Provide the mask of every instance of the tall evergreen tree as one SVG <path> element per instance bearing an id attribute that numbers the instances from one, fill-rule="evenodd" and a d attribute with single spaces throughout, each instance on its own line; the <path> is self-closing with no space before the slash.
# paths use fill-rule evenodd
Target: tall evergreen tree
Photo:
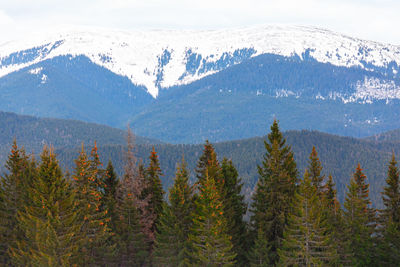
<path id="1" fill-rule="evenodd" d="M 117 192 L 119 185 L 119 181 L 114 169 L 111 159 L 107 165 L 103 178 L 101 185 L 102 189 L 101 190 L 103 194 L 102 201 L 102 210 L 106 210 L 109 217 L 110 217 L 110 221 L 109 225 L 114 233 L 117 227 L 116 225 L 118 218 L 116 209 L 117 197 Z"/>
<path id="2" fill-rule="evenodd" d="M 400 262 L 400 199 L 399 176 L 399 172 L 394 152 L 388 167 L 388 172 L 386 182 L 382 196 L 384 207 L 380 214 L 380 221 L 382 225 L 383 245 L 381 252 L 385 265 L 394 266 Z"/>
<path id="3" fill-rule="evenodd" d="M 30 190 L 31 199 L 30 203 L 26 203 L 23 211 L 20 211 L 18 217 L 18 223 L 24 234 L 24 239 L 17 240 L 17 247 L 12 249 L 12 254 L 13 262 L 17 265 L 40 266 L 71 266 L 74 262 L 73 256 L 77 251 L 79 247 L 78 239 L 79 229 L 79 225 L 75 208 L 76 204 L 71 185 L 64 179 L 57 160 L 53 151 L 51 148 L 44 147 L 41 157 L 41 163 L 38 169 L 36 178 Z"/>
<path id="4" fill-rule="evenodd" d="M 314 146 L 313 145 L 309 158 L 309 164 L 307 169 L 313 186 L 315 186 L 317 190 L 319 196 L 322 196 L 322 194 L 324 190 L 324 182 L 325 176 L 321 174 L 322 170 L 322 166 L 318 156 L 318 154 Z"/>
<path id="5" fill-rule="evenodd" d="M 247 226 L 244 217 L 247 211 L 247 205 L 241 192 L 243 184 L 238 176 L 238 173 L 231 160 L 224 159 L 222 162 L 221 168 L 223 184 L 223 194 L 224 216 L 227 222 L 227 234 L 232 237 L 231 241 L 233 245 L 233 250 L 237 255 L 237 264 L 241 266 L 245 265 L 247 261 L 246 257 L 247 253 L 248 244 Z"/>
<path id="6" fill-rule="evenodd" d="M 209 178 L 206 171 L 204 180 L 199 188 L 199 196 L 195 201 L 195 210 L 193 214 L 193 221 L 192 234 L 190 234 L 189 239 L 192 250 L 191 254 L 192 262 L 195 266 L 234 266 L 236 254 L 232 250 L 231 238 L 226 232 L 226 220 L 223 214 L 223 204 L 214 179 Z"/>
<path id="7" fill-rule="evenodd" d="M 24 210 L 25 203 L 30 203 L 30 189 L 32 182 L 36 176 L 36 163 L 34 159 L 30 159 L 26 154 L 24 149 L 18 147 L 15 139 L 14 139 L 10 154 L 6 162 L 5 168 L 7 172 L 0 178 L 0 265 L 11 265 L 10 248 L 16 246 L 16 240 L 24 239 L 23 232 L 20 228 L 17 222 L 17 214 Z"/>
<path id="8" fill-rule="evenodd" d="M 278 248 L 280 248 L 283 235 L 283 230 L 288 221 L 288 214 L 290 214 L 291 204 L 293 200 L 297 185 L 297 170 L 293 155 L 290 146 L 286 145 L 286 141 L 279 129 L 276 119 L 271 127 L 271 132 L 268 136 L 268 142 L 264 141 L 266 152 L 261 166 L 258 166 L 259 178 L 253 198 L 253 202 L 251 208 L 252 213 L 251 222 L 254 239 L 256 235 L 254 231 L 263 231 L 270 247 L 270 264 L 274 265 L 279 261 Z"/>
<path id="9" fill-rule="evenodd" d="M 153 255 L 153 265 L 158 266 L 187 266 L 190 260 L 189 259 L 188 235 L 192 226 L 192 220 L 191 216 L 193 212 L 193 189 L 189 184 L 189 173 L 187 169 L 186 163 L 182 157 L 182 162 L 177 168 L 174 184 L 169 191 L 169 198 L 170 206 L 164 204 L 164 208 L 159 221 L 155 244 L 155 249 Z"/>
<path id="10" fill-rule="evenodd" d="M 366 182 L 366 177 L 362 171 L 359 163 L 348 187 L 348 193 L 347 193 L 344 205 L 345 210 L 344 215 L 345 224 L 347 229 L 347 238 L 350 244 L 350 252 L 352 255 L 353 266 L 374 266 L 374 251 L 373 247 L 374 245 L 372 237 L 375 227 L 375 211 L 370 207 L 369 190 L 369 186 Z"/>
<path id="11" fill-rule="evenodd" d="M 109 227 L 110 219 L 107 210 L 102 210 L 101 206 L 102 202 L 101 183 L 101 178 L 102 170 L 100 170 L 100 164 L 96 143 L 91 152 L 91 157 L 89 160 L 82 143 L 82 148 L 78 158 L 75 160 L 76 166 L 73 175 L 75 193 L 78 203 L 78 218 L 82 225 L 81 230 L 82 240 L 79 255 L 79 265 L 101 265 L 106 263 L 112 258 L 114 251 L 114 247 L 108 242 L 112 234 Z"/>
<path id="12" fill-rule="evenodd" d="M 343 212 L 340 204 L 337 198 L 337 193 L 335 188 L 335 184 L 331 175 L 329 174 L 327 183 L 325 185 L 323 202 L 323 207 L 322 211 L 325 222 L 325 226 L 327 233 L 331 235 L 332 244 L 336 250 L 338 255 L 337 262 L 333 265 L 338 266 L 351 266 L 350 256 L 352 256 L 348 253 L 349 249 L 349 243 L 345 234 L 343 230 L 345 227 L 343 219 Z"/>
<path id="13" fill-rule="evenodd" d="M 294 208 L 289 218 L 289 223 L 285 228 L 283 244 L 282 248 L 277 249 L 280 257 L 279 266 L 325 266 L 332 265 L 336 260 L 336 253 L 331 243 L 330 237 L 324 227 L 324 219 L 319 205 L 318 192 L 316 186 L 312 184 L 312 180 L 309 176 L 307 169 L 303 180 L 293 203 Z"/>
<path id="14" fill-rule="evenodd" d="M 140 214 L 138 208 L 138 200 L 135 194 L 135 181 L 129 176 L 125 175 L 123 180 L 120 185 L 118 193 L 119 197 L 117 208 L 118 214 L 119 214 L 118 227 L 116 231 L 118 236 L 118 261 L 121 266 L 145 266 L 149 261 L 148 257 L 149 255 L 149 241 L 147 237 L 144 233 L 140 221 Z"/>
<path id="15" fill-rule="evenodd" d="M 122 266 L 145 266 L 149 261 L 148 257 L 150 248 L 149 244 L 151 232 L 150 227 L 154 221 L 153 214 L 148 212 L 149 200 L 151 196 L 150 191 L 145 198 L 144 196 L 147 185 L 144 175 L 144 167 L 139 167 L 135 155 L 135 144 L 133 132 L 128 127 L 127 142 L 127 150 L 125 156 L 124 175 L 119 187 L 117 195 L 118 195 L 117 209 L 119 216 L 117 235 L 118 235 L 118 258 Z"/>
<path id="16" fill-rule="evenodd" d="M 251 267 L 267 267 L 272 266 L 270 263 L 270 247 L 267 239 L 265 234 L 262 229 L 264 228 L 262 227 L 261 226 L 257 232 L 257 236 L 254 243 L 253 248 L 248 256 L 248 259 Z"/>
<path id="17" fill-rule="evenodd" d="M 206 142 L 204 146 L 203 153 L 200 157 L 198 161 L 196 169 L 195 168 L 197 178 L 199 183 L 201 184 L 205 178 L 206 172 L 209 177 L 213 178 L 216 182 L 218 187 L 221 188 L 222 184 L 221 177 L 221 170 L 220 165 L 217 159 L 217 155 L 213 146 L 209 142 L 207 139 Z"/>
<path id="18" fill-rule="evenodd" d="M 144 197 L 147 197 L 147 195 L 150 195 L 149 199 L 148 212 L 153 214 L 152 216 L 154 219 L 151 226 L 150 225 L 150 230 L 152 234 L 152 241 L 154 241 L 156 229 L 159 217 L 163 209 L 164 198 L 164 192 L 161 181 L 160 176 L 163 175 L 161 170 L 159 161 L 158 157 L 153 145 L 153 149 L 149 158 L 150 159 L 150 163 L 148 167 L 145 171 L 145 175 L 147 186 L 144 192 Z"/>

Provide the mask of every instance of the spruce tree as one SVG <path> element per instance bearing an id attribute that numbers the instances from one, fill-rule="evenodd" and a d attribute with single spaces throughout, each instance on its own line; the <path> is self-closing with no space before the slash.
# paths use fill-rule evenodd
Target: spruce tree
<path id="1" fill-rule="evenodd" d="M 253 248 L 248 256 L 248 260 L 250 264 L 251 267 L 263 267 L 272 266 L 270 263 L 270 247 L 268 243 L 268 241 L 265 234 L 262 229 L 264 227 L 260 227 L 258 231 L 257 232 L 257 236 L 254 243 Z"/>
<path id="2" fill-rule="evenodd" d="M 44 147 L 41 157 L 41 163 L 38 168 L 37 175 L 30 189 L 30 203 L 26 203 L 23 211 L 20 211 L 18 217 L 18 223 L 24 234 L 24 239 L 17 240 L 17 246 L 12 249 L 12 254 L 13 262 L 17 265 L 40 266 L 70 266 L 74 263 L 74 257 L 79 247 L 79 225 L 75 208 L 76 204 L 72 188 L 63 176 L 57 160 L 53 151 L 51 148 Z"/>
<path id="3" fill-rule="evenodd" d="M 145 171 L 145 177 L 147 186 L 144 192 L 144 197 L 150 196 L 149 199 L 148 212 L 153 214 L 154 220 L 150 226 L 150 230 L 152 234 L 151 236 L 153 237 L 152 241 L 154 241 L 156 229 L 159 217 L 163 209 L 164 196 L 164 192 L 161 181 L 160 176 L 163 175 L 161 170 L 159 161 L 158 157 L 153 145 L 153 149 L 149 158 L 150 159 L 150 163 L 148 167 Z"/>
<path id="4" fill-rule="evenodd" d="M 153 255 L 153 265 L 158 266 L 185 266 L 189 261 L 188 235 L 192 226 L 192 220 L 191 216 L 193 211 L 193 189 L 189 184 L 189 173 L 187 169 L 186 163 L 182 157 L 182 163 L 178 165 L 173 185 L 169 191 L 169 199 L 170 205 L 164 204 L 163 211 L 160 217 L 155 243 L 155 249 Z"/>
<path id="5" fill-rule="evenodd" d="M 233 245 L 233 250 L 237 255 L 237 263 L 241 266 L 245 265 L 247 261 L 246 256 L 249 243 L 248 244 L 247 226 L 244 217 L 247 211 L 247 205 L 241 192 L 243 184 L 238 176 L 238 173 L 231 160 L 223 159 L 221 166 L 221 171 L 223 183 L 223 194 L 224 216 L 227 222 L 227 234 L 232 237 L 231 241 Z"/>
<path id="6" fill-rule="evenodd" d="M 345 199 L 344 208 L 345 208 L 344 217 L 347 233 L 347 238 L 349 241 L 349 246 L 352 257 L 352 262 L 353 266 L 373 266 L 374 252 L 373 246 L 374 246 L 372 235 L 374 234 L 375 222 L 375 211 L 370 207 L 369 190 L 369 186 L 366 182 L 366 177 L 362 171 L 359 163 L 348 187 L 348 192 Z"/>
<path id="7" fill-rule="evenodd" d="M 324 182 L 325 176 L 321 174 L 322 170 L 322 166 L 318 156 L 318 154 L 314 146 L 313 145 L 309 158 L 309 164 L 307 169 L 313 186 L 315 186 L 317 190 L 319 196 L 322 196 L 322 194 L 324 190 Z"/>
<path id="8" fill-rule="evenodd" d="M 153 213 L 149 213 L 148 205 L 152 192 L 148 192 L 146 197 L 144 197 L 147 184 L 144 175 L 144 168 L 139 166 L 135 155 L 135 150 L 134 135 L 128 127 L 127 142 L 127 150 L 125 154 L 125 162 L 123 179 L 119 185 L 117 195 L 118 195 L 117 210 L 119 215 L 117 232 L 118 238 L 118 255 L 119 261 L 122 266 L 144 266 L 149 263 L 149 259 L 151 234 L 150 228 L 154 220 Z"/>
<path id="9" fill-rule="evenodd" d="M 125 175 L 123 180 L 120 184 L 118 193 L 119 199 L 117 209 L 119 215 L 118 226 L 116 232 L 118 236 L 118 261 L 121 266 L 145 266 L 149 261 L 148 257 L 149 255 L 149 242 L 147 237 L 144 233 L 140 221 L 140 214 L 138 208 L 138 200 L 135 194 L 134 181 L 130 177 Z"/>
<path id="10" fill-rule="evenodd" d="M 287 223 L 291 208 L 291 204 L 293 200 L 297 185 L 297 170 L 293 155 L 290 146 L 286 145 L 286 141 L 279 129 L 276 119 L 271 127 L 271 132 L 268 136 L 268 142 L 264 141 L 266 152 L 261 166 L 258 166 L 259 178 L 253 197 L 253 202 L 251 208 L 253 214 L 251 217 L 251 224 L 253 231 L 253 239 L 257 235 L 256 231 L 263 231 L 270 247 L 270 264 L 274 265 L 279 261 L 278 248 L 280 248 L 283 235 L 283 230 Z"/>
<path id="11" fill-rule="evenodd" d="M 338 257 L 335 266 L 351 266 L 350 257 L 351 255 L 348 253 L 349 249 L 349 243 L 345 234 L 343 230 L 345 227 L 343 219 L 343 212 L 340 204 L 337 198 L 337 193 L 335 188 L 335 184 L 331 175 L 329 175 L 328 180 L 325 186 L 322 205 L 323 204 L 322 210 L 325 222 L 325 226 L 327 233 L 331 235 L 332 244 L 338 253 Z"/>
<path id="12" fill-rule="evenodd" d="M 195 169 L 198 182 L 200 185 L 205 178 L 206 171 L 208 175 L 208 176 L 214 179 L 217 183 L 220 188 L 221 180 L 220 171 L 220 167 L 214 147 L 211 145 L 207 139 L 206 142 L 204 146 L 203 153 L 200 157 L 198 161 L 196 169 Z"/>
<path id="13" fill-rule="evenodd" d="M 204 179 L 199 189 L 199 195 L 195 202 L 195 210 L 193 214 L 193 221 L 192 234 L 189 235 L 189 241 L 192 249 L 191 254 L 192 263 L 196 266 L 234 266 L 236 254 L 232 250 L 233 246 L 230 240 L 231 238 L 226 232 L 226 220 L 223 214 L 223 204 L 216 185 L 215 180 L 209 177 L 206 170 L 205 179 Z"/>
<path id="14" fill-rule="evenodd" d="M 317 187 L 314 186 L 307 170 L 306 171 L 303 180 L 293 203 L 294 208 L 289 217 L 289 221 L 285 228 L 282 248 L 278 249 L 280 259 L 279 266 L 325 266 L 332 265 L 336 260 L 336 253 L 331 243 L 330 236 L 324 227 L 324 220 L 319 203 Z"/>
<path id="15" fill-rule="evenodd" d="M 11 150 L 5 165 L 6 172 L 0 179 L 0 265 L 11 265 L 10 248 L 16 246 L 16 240 L 20 240 L 24 239 L 23 232 L 20 228 L 17 222 L 17 214 L 24 210 L 25 203 L 30 203 L 30 188 L 36 176 L 36 163 L 34 159 L 30 159 L 26 154 L 24 149 L 18 147 L 15 139 L 14 139 Z"/>
<path id="16" fill-rule="evenodd" d="M 109 241 L 112 235 L 110 228 L 109 229 L 110 218 L 107 210 L 102 209 L 101 176 L 103 172 L 100 168 L 100 164 L 96 143 L 91 152 L 91 157 L 89 160 L 82 143 L 82 148 L 78 158 L 75 161 L 76 166 L 73 175 L 75 193 L 78 203 L 78 216 L 79 220 L 82 225 L 80 232 L 82 237 L 79 255 L 79 265 L 101 265 L 110 261 L 114 253 L 114 246 L 110 245 Z"/>
<path id="17" fill-rule="evenodd" d="M 119 181 L 114 169 L 111 159 L 107 165 L 103 178 L 101 185 L 103 194 L 102 201 L 102 210 L 106 210 L 110 218 L 110 222 L 109 225 L 113 232 L 115 232 L 117 226 L 116 225 L 118 215 L 116 210 L 117 196 L 117 192 L 119 184 Z"/>
<path id="18" fill-rule="evenodd" d="M 383 257 L 383 261 L 390 266 L 394 266 L 400 262 L 400 199 L 399 176 L 399 172 L 394 152 L 388 167 L 388 172 L 386 182 L 382 196 L 384 207 L 380 214 L 380 221 L 382 225 L 382 230 L 383 241 L 381 253 Z"/>

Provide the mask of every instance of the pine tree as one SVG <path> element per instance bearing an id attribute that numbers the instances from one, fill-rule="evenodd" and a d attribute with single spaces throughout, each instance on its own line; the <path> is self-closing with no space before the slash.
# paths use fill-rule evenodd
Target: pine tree
<path id="1" fill-rule="evenodd" d="M 227 222 L 227 234 L 232 237 L 233 250 L 237 255 L 237 263 L 241 266 L 245 265 L 247 261 L 246 257 L 248 244 L 247 226 L 244 217 L 247 211 L 247 205 L 245 202 L 244 197 L 241 193 L 243 184 L 238 176 L 238 173 L 231 160 L 224 159 L 222 162 L 221 168 L 223 184 L 223 196 L 224 216 Z"/>
<path id="2" fill-rule="evenodd" d="M 271 127 L 271 132 L 268 136 L 268 142 L 264 141 L 266 152 L 261 166 L 258 166 L 259 178 L 253 198 L 253 202 L 251 208 L 252 213 L 251 222 L 254 239 L 256 235 L 254 232 L 260 230 L 264 233 L 270 247 L 270 264 L 275 265 L 279 260 L 279 256 L 277 251 L 281 246 L 281 240 L 283 236 L 283 230 L 287 222 L 297 185 L 297 173 L 296 164 L 290 146 L 286 145 L 286 141 L 279 129 L 276 119 Z"/>
<path id="3" fill-rule="evenodd" d="M 349 242 L 350 253 L 352 254 L 352 261 L 353 266 L 373 266 L 373 256 L 374 258 L 373 249 L 373 241 L 372 236 L 374 232 L 375 224 L 375 214 L 374 210 L 370 208 L 369 190 L 369 186 L 366 182 L 366 177 L 362 171 L 359 163 L 348 187 L 348 193 L 347 193 L 344 205 L 345 210 L 344 215 L 345 224 L 347 229 L 347 238 Z"/>
<path id="4" fill-rule="evenodd" d="M 154 219 L 150 226 L 150 230 L 152 234 L 151 236 L 153 237 L 152 241 L 154 241 L 156 229 L 159 217 L 163 209 L 164 198 L 164 192 L 161 181 L 160 176 L 163 175 L 161 170 L 159 161 L 158 157 L 153 145 L 153 149 L 149 158 L 150 159 L 150 163 L 148 167 L 145 171 L 145 177 L 147 185 L 146 189 L 144 192 L 144 197 L 147 197 L 147 195 L 150 195 L 149 199 L 148 212 L 153 214 L 152 216 Z"/>
<path id="5" fill-rule="evenodd" d="M 100 168 L 101 165 L 97 151 L 96 143 L 91 152 L 90 160 L 84 150 L 83 144 L 79 157 L 75 161 L 76 165 L 73 176 L 75 193 L 78 203 L 78 218 L 82 225 L 80 232 L 82 239 L 79 255 L 79 265 L 100 265 L 104 264 L 110 260 L 114 253 L 114 246 L 110 245 L 109 241 L 112 235 L 110 228 L 109 229 L 110 218 L 107 210 L 101 210 L 102 199 L 101 184 L 101 176 L 103 172 Z"/>
<path id="6" fill-rule="evenodd" d="M 36 178 L 30 189 L 31 202 L 24 205 L 24 210 L 19 212 L 18 217 L 18 223 L 24 234 L 24 239 L 17 240 L 17 246 L 12 249 L 12 254 L 13 262 L 17 265 L 42 266 L 70 266 L 74 263 L 73 256 L 77 251 L 79 247 L 77 236 L 79 229 L 79 225 L 77 221 L 77 214 L 75 209 L 76 203 L 71 185 L 64 179 L 59 165 L 52 148 L 44 147 L 41 157 L 41 163 L 38 169 Z"/>
<path id="7" fill-rule="evenodd" d="M 324 223 L 322 213 L 319 204 L 318 193 L 317 189 L 312 183 L 307 170 L 306 171 L 303 180 L 293 203 L 294 207 L 289 219 L 289 224 L 285 227 L 283 245 L 278 251 L 280 257 L 279 266 L 325 266 L 330 265 L 335 262 L 336 254 L 331 244 L 331 240 L 325 228 L 323 227 Z"/>
<path id="8" fill-rule="evenodd" d="M 196 200 L 195 205 L 195 210 L 193 216 L 193 221 L 192 234 L 189 235 L 189 239 L 192 250 L 191 253 L 192 263 L 196 266 L 234 266 L 236 254 L 232 250 L 231 238 L 226 232 L 226 220 L 223 214 L 223 205 L 214 179 L 209 178 L 206 171 L 204 179 L 199 189 L 199 196 Z"/>
<path id="9" fill-rule="evenodd" d="M 313 145 L 312 152 L 310 153 L 309 160 L 309 164 L 307 169 L 311 179 L 312 184 L 316 187 L 319 196 L 322 196 L 322 194 L 324 190 L 324 182 L 325 176 L 321 174 L 322 170 L 322 166 L 320 161 L 318 157 L 318 153 Z"/>
<path id="10" fill-rule="evenodd" d="M 34 159 L 31 159 L 26 155 L 25 150 L 18 147 L 15 139 L 14 139 L 10 154 L 6 162 L 5 168 L 7 172 L 0 179 L 0 265 L 11 265 L 10 248 L 16 246 L 15 240 L 16 241 L 24 238 L 22 229 L 20 229 L 17 220 L 17 213 L 23 211 L 25 204 L 30 202 L 30 189 L 32 182 L 36 176 L 36 163 Z"/>
<path id="11" fill-rule="evenodd" d="M 388 172 L 386 182 L 382 196 L 384 207 L 380 214 L 380 221 L 382 225 L 383 245 L 381 252 L 385 265 L 394 266 L 400 262 L 400 199 L 399 176 L 399 172 L 394 152 L 388 167 Z"/>
<path id="12" fill-rule="evenodd" d="M 165 203 L 158 225 L 158 231 L 156 236 L 155 249 L 153 255 L 153 265 L 158 266 L 184 266 L 189 260 L 188 235 L 192 226 L 192 220 L 191 216 L 193 211 L 193 189 L 189 184 L 189 174 L 184 158 L 177 168 L 174 184 L 169 191 L 169 197 L 170 207 Z"/>

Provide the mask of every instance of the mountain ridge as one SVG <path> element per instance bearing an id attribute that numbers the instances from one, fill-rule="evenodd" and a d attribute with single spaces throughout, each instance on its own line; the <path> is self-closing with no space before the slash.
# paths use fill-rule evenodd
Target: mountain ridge
<path id="1" fill-rule="evenodd" d="M 379 43 L 351 37 L 324 29 L 308 26 L 269 25 L 263 26 L 236 29 L 201 31 L 182 31 L 172 30 L 144 31 L 78 30 L 65 30 L 55 34 L 51 34 L 29 41 L 9 42 L 0 46 L 0 77 L 20 69 L 50 58 L 69 55 L 73 57 L 83 55 L 87 56 L 92 62 L 106 68 L 115 73 L 126 77 L 131 80 L 134 85 L 146 87 L 148 92 L 154 97 L 158 96 L 160 90 L 173 86 L 187 84 L 261 54 L 270 53 L 287 57 L 296 56 L 302 59 L 311 58 L 323 63 L 330 63 L 337 66 L 353 67 L 357 66 L 364 69 L 385 71 L 389 75 L 398 76 L 400 61 L 400 46 Z"/>

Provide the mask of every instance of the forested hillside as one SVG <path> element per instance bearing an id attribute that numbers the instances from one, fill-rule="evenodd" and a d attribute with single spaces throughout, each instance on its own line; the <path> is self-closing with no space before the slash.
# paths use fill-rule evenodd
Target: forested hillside
<path id="1" fill-rule="evenodd" d="M 368 181 L 371 185 L 371 198 L 373 203 L 378 206 L 382 204 L 380 195 L 386 174 L 386 169 L 392 150 L 400 156 L 400 143 L 382 142 L 377 143 L 353 138 L 337 136 L 315 131 L 291 131 L 283 133 L 292 147 L 301 176 L 307 164 L 309 155 L 313 146 L 317 148 L 323 167 L 323 173 L 327 175 L 331 174 L 336 184 L 339 200 L 343 201 L 346 190 L 346 186 L 356 166 L 359 162 L 366 173 Z M 215 149 L 220 160 L 224 157 L 232 160 L 244 182 L 244 193 L 249 197 L 252 190 L 258 179 L 257 166 L 261 163 L 263 154 L 265 149 L 263 143 L 266 137 L 257 137 L 238 141 L 215 143 Z M 182 145 L 160 144 L 154 146 L 160 158 L 160 164 L 164 175 L 161 177 L 165 190 L 172 184 L 177 163 L 183 155 L 188 163 L 188 168 L 191 172 L 191 180 L 194 181 L 193 171 L 196 165 L 197 160 L 203 149 L 203 145 Z M 111 159 L 118 173 L 122 173 L 124 145 L 103 145 L 99 143 L 99 155 L 104 163 Z M 60 149 L 56 151 L 61 161 L 62 165 L 71 170 L 73 166 L 72 159 L 78 155 L 80 148 Z M 147 165 L 152 145 L 139 145 L 137 147 L 137 156 Z M 88 150 L 92 145 L 87 143 Z"/>

